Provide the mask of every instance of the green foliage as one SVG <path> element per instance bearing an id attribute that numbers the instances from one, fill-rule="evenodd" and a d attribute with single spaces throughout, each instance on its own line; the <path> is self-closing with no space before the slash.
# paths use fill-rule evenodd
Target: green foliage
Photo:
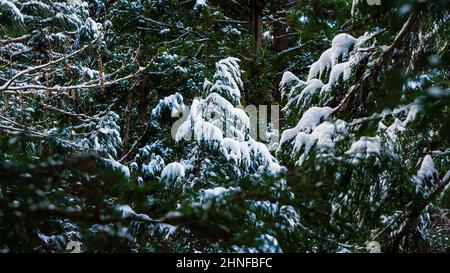
<path id="1" fill-rule="evenodd" d="M 195 1 L 173 0 L 144 1 L 130 0 L 108 1 L 14 1 L 0 0 L 0 252 L 65 252 L 68 241 L 79 241 L 84 252 L 366 252 L 367 243 L 374 240 L 380 243 L 383 251 L 438 252 L 448 248 L 450 195 L 447 185 L 450 165 L 449 24 L 448 1 L 415 0 L 385 1 L 379 6 L 370 6 L 363 0 L 353 9 L 349 0 L 266 1 L 262 15 L 262 48 L 256 48 L 249 1 L 208 0 L 206 6 L 195 6 Z M 317 126 L 301 131 L 303 138 L 287 140 L 276 153 L 267 153 L 264 145 L 250 138 L 248 125 L 238 127 L 242 115 L 223 125 L 224 118 L 238 111 L 233 107 L 270 103 L 286 106 L 281 116 L 281 133 L 295 126 L 311 107 L 332 107 L 334 112 L 319 119 Z M 367 41 L 349 48 L 350 54 L 363 54 L 346 79 L 342 77 L 328 89 L 319 89 L 300 99 L 310 67 L 332 43 L 338 33 L 347 33 L 355 37 L 368 37 Z M 233 131 L 227 147 L 221 136 L 214 139 L 174 139 L 172 127 L 190 114 L 190 133 L 198 130 L 194 123 Z M 228 57 L 239 58 L 239 65 L 224 64 L 232 73 L 219 73 L 218 64 Z M 288 71 L 299 77 L 279 86 L 283 73 Z M 333 132 L 330 145 L 323 131 L 312 133 L 320 125 Z M 403 35 L 399 34 L 410 18 L 413 22 Z M 324 85 L 330 76 L 329 68 L 321 77 Z M 232 94 L 234 80 L 241 95 Z M 339 56 L 338 63 L 346 61 L 349 56 Z M 191 110 L 197 102 L 197 116 Z M 279 98 L 280 88 L 285 96 Z"/>

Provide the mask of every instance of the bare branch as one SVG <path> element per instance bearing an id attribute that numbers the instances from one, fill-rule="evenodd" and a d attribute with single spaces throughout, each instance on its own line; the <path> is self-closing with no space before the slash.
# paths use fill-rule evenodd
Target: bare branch
<path id="1" fill-rule="evenodd" d="M 82 52 L 94 44 L 97 40 L 96 38 L 94 41 L 89 44 L 88 44 L 77 50 L 66 56 L 60 58 L 56 60 L 40 65 L 32 67 L 30 67 L 26 69 L 21 71 L 14 76 L 3 85 L 0 88 L 0 93 L 7 90 L 10 85 L 19 78 L 29 73 L 37 71 L 53 65 L 57 64 L 78 54 Z"/>

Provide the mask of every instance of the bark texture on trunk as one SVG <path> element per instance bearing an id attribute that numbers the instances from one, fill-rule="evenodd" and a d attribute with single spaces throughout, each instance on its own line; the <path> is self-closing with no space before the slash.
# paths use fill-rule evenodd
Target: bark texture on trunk
<path id="1" fill-rule="evenodd" d="M 255 50 L 255 54 L 258 54 L 259 49 L 263 48 L 262 47 L 263 25 L 263 11 L 265 3 L 265 0 L 250 0 L 250 12 L 252 33 L 253 37 Z"/>

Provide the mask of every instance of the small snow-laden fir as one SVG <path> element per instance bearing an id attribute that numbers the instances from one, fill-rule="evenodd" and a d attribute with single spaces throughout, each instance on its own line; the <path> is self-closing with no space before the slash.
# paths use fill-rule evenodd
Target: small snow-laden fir
<path id="1" fill-rule="evenodd" d="M 278 188 L 287 187 L 278 179 L 286 170 L 270 152 L 266 145 L 253 139 L 250 135 L 250 118 L 240 105 L 240 94 L 242 83 L 237 58 L 228 58 L 217 62 L 213 84 L 205 80 L 203 98 L 194 98 L 189 106 L 186 104 L 184 113 L 186 116 L 180 119 L 182 123 L 174 122 L 179 125 L 176 129 L 175 139 L 159 139 L 156 144 L 142 148 L 132 164 L 132 170 L 136 170 L 141 185 L 151 184 L 153 180 L 163 181 L 169 191 L 175 186 L 188 196 L 181 202 L 196 206 L 206 207 L 213 205 L 226 205 L 228 201 L 246 192 L 241 188 L 243 181 L 251 181 L 254 187 L 267 187 L 263 177 L 269 177 L 277 182 L 269 188 L 275 192 Z M 182 101 L 181 95 L 163 98 L 153 112 L 151 121 L 161 133 L 165 130 L 164 119 L 158 117 L 166 112 L 168 116 L 177 109 L 181 109 Z M 285 206 L 280 213 L 263 212 L 271 217 L 282 217 L 282 222 L 276 228 L 290 230 L 297 225 L 299 216 L 293 208 L 289 209 Z M 165 145 L 170 146 L 169 141 L 175 141 L 175 147 L 168 148 L 164 153 Z M 254 210 L 259 209 L 249 205 L 249 209 Z M 280 251 L 277 247 L 269 251 Z M 155 123 L 156 118 L 161 121 Z"/>
<path id="2" fill-rule="evenodd" d="M 234 90 L 238 82 L 240 87 L 242 84 L 240 77 L 240 69 L 237 64 L 238 60 L 234 58 L 229 58 L 219 61 L 216 65 L 217 70 L 215 75 L 216 83 L 211 85 L 206 82 L 205 86 L 207 94 L 206 98 L 198 100 L 194 99 L 190 108 L 190 112 L 188 118 L 178 129 L 176 136 L 177 141 L 186 140 L 184 141 L 194 140 L 202 144 L 218 145 L 225 156 L 246 169 L 250 167 L 254 169 L 260 169 L 260 167 L 269 171 L 269 173 L 276 174 L 282 172 L 283 168 L 279 165 L 277 161 L 270 153 L 264 144 L 252 140 L 249 134 L 250 128 L 250 120 L 246 113 L 240 108 L 235 107 L 225 98 L 219 94 L 229 95 L 228 90 Z M 232 69 L 230 72 L 230 65 L 232 65 Z"/>
<path id="3" fill-rule="evenodd" d="M 243 85 L 241 78 L 241 73 L 240 68 L 238 63 L 240 60 L 236 58 L 230 57 L 219 61 L 216 64 L 216 72 L 214 75 L 214 80 L 210 88 L 210 92 L 216 92 L 223 97 L 228 100 L 234 105 L 240 104 L 241 92 Z"/>
<path id="4" fill-rule="evenodd" d="M 194 127 L 205 122 L 211 123 L 222 131 L 221 135 L 228 137 L 235 137 L 241 140 L 244 140 L 249 132 L 250 128 L 250 123 L 249 118 L 241 108 L 236 108 L 224 98 L 217 93 L 212 92 L 204 99 L 196 100 L 192 103 L 190 115 L 187 122 L 192 127 Z M 202 135 L 194 131 L 194 139 L 199 140 L 203 139 Z M 183 133 L 190 133 L 181 130 L 177 137 L 177 140 L 184 136 Z M 213 127 L 204 129 L 211 129 L 215 134 L 215 130 Z M 184 125 L 183 129 L 187 128 L 189 125 Z M 203 125 L 207 127 L 210 126 L 206 124 Z M 218 131 L 215 135 L 219 135 Z M 196 138 L 198 136 L 201 138 Z"/>

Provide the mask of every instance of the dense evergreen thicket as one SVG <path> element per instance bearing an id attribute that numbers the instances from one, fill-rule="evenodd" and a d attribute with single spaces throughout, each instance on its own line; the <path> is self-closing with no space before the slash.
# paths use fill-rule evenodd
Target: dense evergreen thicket
<path id="1" fill-rule="evenodd" d="M 65 252 L 69 242 L 79 242 L 83 252 L 385 252 L 444 252 L 450 249 L 450 193 L 447 189 L 450 182 L 449 2 L 444 0 L 415 0 L 381 1 L 381 5 L 369 5 L 378 1 L 315 0 L 176 0 L 60 1 L 0 0 L 0 252 Z"/>

